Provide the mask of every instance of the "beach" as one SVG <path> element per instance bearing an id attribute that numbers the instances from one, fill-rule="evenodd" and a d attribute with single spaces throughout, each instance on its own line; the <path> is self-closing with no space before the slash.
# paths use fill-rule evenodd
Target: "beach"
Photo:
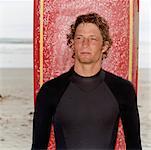
<path id="1" fill-rule="evenodd" d="M 3 150 L 27 150 L 31 148 L 32 129 L 33 107 L 34 107 L 33 100 L 33 77 L 32 73 L 33 73 L 32 69 L 0 69 L 0 96 L 1 94 L 0 101 L 0 149 Z"/>
<path id="2" fill-rule="evenodd" d="M 139 70 L 138 87 L 138 107 L 140 116 L 140 120 L 141 138 L 142 142 L 143 150 L 151 150 L 151 69 L 141 69 Z"/>
<path id="3" fill-rule="evenodd" d="M 32 134 L 32 122 L 34 106 L 33 91 L 33 69 L 0 69 L 0 150 L 27 150 L 31 148 Z M 138 96 L 138 106 L 140 115 L 141 129 L 141 136 L 143 149 L 151 149 L 151 69 L 139 69 Z"/>

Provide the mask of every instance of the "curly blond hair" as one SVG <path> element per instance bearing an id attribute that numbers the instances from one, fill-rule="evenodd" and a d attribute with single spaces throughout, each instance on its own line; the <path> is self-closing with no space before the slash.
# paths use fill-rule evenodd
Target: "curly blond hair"
<path id="1" fill-rule="evenodd" d="M 77 17 L 76 21 L 70 26 L 70 32 L 71 33 L 67 34 L 67 44 L 71 49 L 72 45 L 72 41 L 74 38 L 76 30 L 79 24 L 84 23 L 92 23 L 96 25 L 99 29 L 103 38 L 103 45 L 107 43 L 106 42 L 108 43 L 108 49 L 103 53 L 103 57 L 102 59 L 106 58 L 108 53 L 108 51 L 112 44 L 112 40 L 109 33 L 109 26 L 106 20 L 102 17 L 96 13 L 90 13 L 82 15 L 81 15 Z"/>

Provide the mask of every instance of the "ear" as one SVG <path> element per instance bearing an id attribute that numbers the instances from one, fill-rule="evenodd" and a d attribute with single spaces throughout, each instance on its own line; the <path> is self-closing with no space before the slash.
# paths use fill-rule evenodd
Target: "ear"
<path id="1" fill-rule="evenodd" d="M 106 40 L 102 48 L 102 53 L 106 52 L 108 50 L 109 46 L 109 42 L 107 41 Z"/>

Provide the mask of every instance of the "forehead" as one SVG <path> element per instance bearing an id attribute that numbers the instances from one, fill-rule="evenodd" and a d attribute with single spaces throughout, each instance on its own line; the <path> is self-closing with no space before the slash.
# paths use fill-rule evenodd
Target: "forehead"
<path id="1" fill-rule="evenodd" d="M 89 33 L 100 34 L 100 31 L 97 25 L 93 23 L 81 23 L 77 26 L 76 33 Z"/>

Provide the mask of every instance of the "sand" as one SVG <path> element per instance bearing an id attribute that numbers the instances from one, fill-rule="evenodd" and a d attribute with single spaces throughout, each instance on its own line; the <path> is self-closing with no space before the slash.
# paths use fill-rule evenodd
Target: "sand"
<path id="1" fill-rule="evenodd" d="M 24 150 L 30 149 L 31 145 L 32 130 L 33 106 L 33 84 L 32 69 L 1 69 L 0 72 L 0 92 L 1 96 L 0 101 L 0 149 L 3 150 L 3 149 L 10 150 L 19 150 L 26 149 Z"/>
<path id="2" fill-rule="evenodd" d="M 142 145 L 144 150 L 151 150 L 151 68 L 150 70 L 146 69 L 142 69 L 140 70 L 139 71 L 138 89 L 138 105 L 140 117 L 141 129 L 141 133 Z"/>
<path id="3" fill-rule="evenodd" d="M 31 148 L 32 132 L 32 128 L 33 108 L 34 108 L 33 103 L 33 74 L 32 76 L 33 70 L 31 69 L 0 69 L 0 150 L 27 150 Z M 138 104 L 139 108 L 141 124 L 141 134 L 143 149 L 151 149 L 151 70 L 141 69 L 139 72 Z"/>

